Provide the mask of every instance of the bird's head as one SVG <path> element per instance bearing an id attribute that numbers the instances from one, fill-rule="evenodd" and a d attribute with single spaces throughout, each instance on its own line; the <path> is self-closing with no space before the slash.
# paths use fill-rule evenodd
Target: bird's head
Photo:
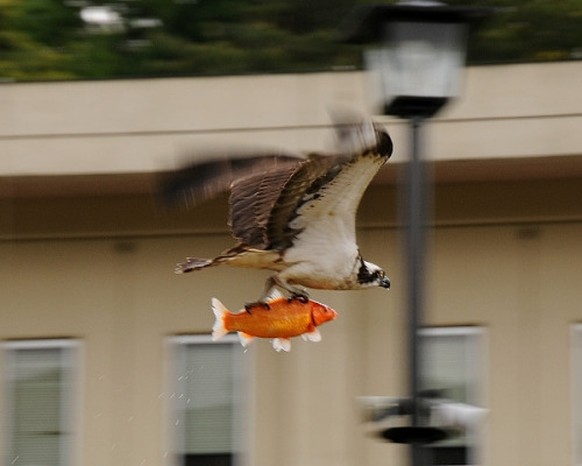
<path id="1" fill-rule="evenodd" d="M 390 288 L 390 281 L 384 270 L 377 265 L 363 260 L 360 261 L 360 266 L 357 277 L 358 283 L 361 288 L 376 287 L 380 287 L 388 289 Z"/>

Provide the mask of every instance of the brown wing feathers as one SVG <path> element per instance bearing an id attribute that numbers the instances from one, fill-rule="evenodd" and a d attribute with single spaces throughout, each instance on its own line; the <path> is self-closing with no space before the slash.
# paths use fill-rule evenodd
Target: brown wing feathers
<path id="1" fill-rule="evenodd" d="M 283 155 L 261 155 L 252 157 L 216 159 L 192 164 L 178 170 L 162 175 L 160 182 L 160 192 L 162 200 L 167 204 L 182 203 L 190 207 L 210 199 L 230 189 L 232 183 L 236 180 L 259 173 L 264 173 L 282 165 L 296 164 L 303 159 L 298 157 Z"/>
<path id="2" fill-rule="evenodd" d="M 320 181 L 324 179 L 334 165 L 339 167 L 340 158 L 335 156 L 314 154 L 293 173 L 292 182 L 287 182 L 282 188 L 278 201 L 271 212 L 270 219 L 268 226 L 269 247 L 273 249 L 284 249 L 291 245 L 293 238 L 298 232 L 289 227 L 289 223 L 295 214 L 297 207 L 305 196 L 311 191 L 321 185 Z"/>
<path id="3" fill-rule="evenodd" d="M 267 230 L 272 209 L 279 200 L 282 187 L 286 184 L 298 168 L 303 162 L 296 163 L 280 164 L 276 169 L 257 175 L 246 177 L 233 183 L 230 198 L 230 226 L 234 237 L 240 241 L 250 246 L 261 249 L 269 248 L 271 240 Z"/>

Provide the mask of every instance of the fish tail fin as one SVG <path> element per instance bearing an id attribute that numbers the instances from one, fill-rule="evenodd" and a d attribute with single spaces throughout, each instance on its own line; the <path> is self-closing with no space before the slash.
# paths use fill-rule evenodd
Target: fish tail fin
<path id="1" fill-rule="evenodd" d="M 239 330 L 238 334 L 241 344 L 245 348 L 249 346 L 252 342 L 254 338 L 253 336 Z"/>
<path id="2" fill-rule="evenodd" d="M 211 304 L 213 312 L 215 316 L 215 320 L 214 324 L 212 328 L 212 340 L 215 341 L 219 339 L 230 332 L 228 330 L 225 326 L 224 321 L 224 317 L 228 310 L 222 303 L 221 301 L 216 298 L 212 298 Z"/>
<path id="3" fill-rule="evenodd" d="M 282 338 L 274 338 L 272 342 L 273 346 L 274 349 L 278 352 L 282 351 L 289 352 L 291 348 L 291 343 L 290 339 Z"/>

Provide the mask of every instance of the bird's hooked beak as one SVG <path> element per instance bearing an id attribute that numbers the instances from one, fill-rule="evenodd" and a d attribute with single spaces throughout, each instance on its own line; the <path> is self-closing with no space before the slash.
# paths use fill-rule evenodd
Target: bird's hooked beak
<path id="1" fill-rule="evenodd" d="M 381 287 L 386 289 L 390 289 L 391 283 L 388 277 L 383 277 L 380 282 L 379 285 Z"/>

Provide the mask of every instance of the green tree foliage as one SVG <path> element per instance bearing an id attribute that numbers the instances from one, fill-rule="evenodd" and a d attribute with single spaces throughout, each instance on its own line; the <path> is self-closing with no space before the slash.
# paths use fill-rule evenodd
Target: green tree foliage
<path id="1" fill-rule="evenodd" d="M 64 70 L 64 58 L 57 48 L 67 42 L 67 32 L 81 26 L 81 21 L 75 13 L 67 10 L 64 6 L 57 1 L 51 1 L 33 0 L 29 2 L 2 0 L 0 4 L 0 78 L 23 79 L 61 79 L 75 77 Z M 37 18 L 37 26 L 33 18 Z M 64 27 L 60 28 L 61 23 Z"/>
<path id="2" fill-rule="evenodd" d="M 202 75 L 313 71 L 357 67 L 361 65 L 361 47 L 340 43 L 337 28 L 352 8 L 363 0 L 111 0 L 106 3 L 90 0 L 0 0 L 0 79 L 30 80 L 151 76 Z M 497 13 L 472 38 L 469 57 L 470 63 L 578 59 L 582 53 L 582 0 L 460 0 L 448 0 L 448 4 L 490 6 L 497 7 Z M 113 25 L 88 24 L 81 19 L 80 12 L 88 7 L 102 5 L 117 14 L 121 23 Z"/>
<path id="3" fill-rule="evenodd" d="M 496 12 L 484 25 L 473 38 L 469 52 L 469 61 L 476 63 L 561 60 L 579 58 L 582 53 L 582 0 L 498 0 L 494 2 L 487 2 L 487 6 L 495 6 Z M 468 1 L 453 0 L 447 3 L 453 4 L 482 6 L 485 2 L 476 0 Z"/>

